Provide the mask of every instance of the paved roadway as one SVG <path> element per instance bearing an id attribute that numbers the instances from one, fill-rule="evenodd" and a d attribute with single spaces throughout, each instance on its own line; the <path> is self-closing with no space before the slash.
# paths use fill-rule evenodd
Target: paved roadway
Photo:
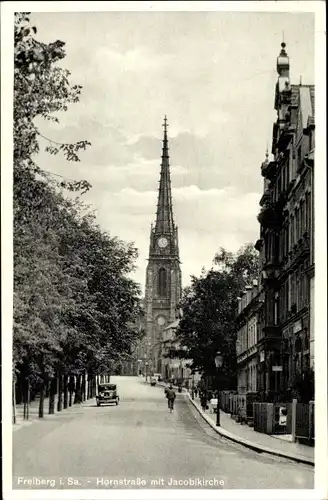
<path id="1" fill-rule="evenodd" d="M 13 433 L 13 487 L 36 488 L 41 477 L 54 481 L 47 486 L 61 489 L 74 487 L 89 488 L 137 487 L 139 479 L 139 487 L 202 488 L 206 487 L 227 488 L 313 488 L 314 468 L 251 451 L 218 436 L 206 423 L 182 394 L 178 394 L 174 412 L 169 414 L 163 388 L 146 385 L 141 379 L 128 377 L 112 377 L 112 381 L 118 384 L 121 400 L 119 406 L 103 406 L 98 408 L 93 400 L 80 407 L 64 411 L 51 419 L 44 419 Z M 21 483 L 26 479 L 33 479 L 34 486 Z M 126 483 L 121 485 L 108 481 L 120 479 Z M 185 480 L 183 484 L 176 484 L 173 480 Z M 205 485 L 203 479 L 216 481 Z M 189 479 L 196 481 L 194 485 Z"/>

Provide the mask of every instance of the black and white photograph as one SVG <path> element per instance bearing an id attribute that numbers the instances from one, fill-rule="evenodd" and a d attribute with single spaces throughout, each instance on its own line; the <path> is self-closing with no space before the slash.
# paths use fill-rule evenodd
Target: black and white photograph
<path id="1" fill-rule="evenodd" d="M 2 283 L 4 478 L 4 499 L 129 498 L 267 498 L 324 500 L 327 496 L 327 348 L 326 279 L 325 20 L 325 2 L 25 2 L 2 2 Z"/>

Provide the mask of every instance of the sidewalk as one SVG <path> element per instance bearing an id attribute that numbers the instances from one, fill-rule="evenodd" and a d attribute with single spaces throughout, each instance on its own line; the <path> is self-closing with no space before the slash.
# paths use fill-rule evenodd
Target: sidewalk
<path id="1" fill-rule="evenodd" d="M 24 404 L 16 404 L 16 423 L 12 424 L 12 428 L 13 432 L 14 432 L 24 427 L 26 427 L 36 422 L 39 422 L 45 419 L 51 419 L 56 418 L 56 415 L 66 413 L 78 408 L 85 403 L 91 401 L 91 399 L 86 400 L 85 402 L 69 406 L 65 409 L 63 408 L 61 412 L 57 412 L 57 398 L 55 398 L 55 414 L 48 414 L 49 406 L 49 398 L 44 398 L 44 417 L 39 419 L 39 397 L 29 403 L 29 416 L 28 420 L 24 420 Z M 74 393 L 73 395 L 73 402 L 74 400 Z"/>
<path id="2" fill-rule="evenodd" d="M 234 421 L 227 412 L 220 411 L 220 427 L 216 427 L 216 414 L 209 411 L 203 412 L 201 408 L 199 398 L 192 400 L 190 395 L 187 391 L 187 395 L 190 401 L 207 422 L 216 432 L 224 437 L 257 451 L 279 456 L 310 465 L 314 465 L 314 447 L 307 446 L 297 443 L 292 443 L 287 440 L 279 439 L 275 437 L 257 432 L 246 424 L 242 425 Z"/>

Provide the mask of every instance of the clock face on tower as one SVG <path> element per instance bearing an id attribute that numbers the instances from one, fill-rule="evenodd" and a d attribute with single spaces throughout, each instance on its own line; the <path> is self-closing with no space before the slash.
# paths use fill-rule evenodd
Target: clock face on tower
<path id="1" fill-rule="evenodd" d="M 157 318 L 157 322 L 159 326 L 164 326 L 166 322 L 166 320 L 164 316 L 160 316 Z"/>
<path id="2" fill-rule="evenodd" d="M 157 241 L 157 243 L 160 248 L 164 248 L 168 245 L 168 241 L 167 238 L 163 237 L 160 237 Z"/>

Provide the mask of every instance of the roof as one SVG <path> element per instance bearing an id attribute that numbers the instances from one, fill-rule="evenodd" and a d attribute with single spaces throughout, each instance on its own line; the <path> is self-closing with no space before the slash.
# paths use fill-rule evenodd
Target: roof
<path id="1" fill-rule="evenodd" d="M 315 85 L 291 85 L 291 105 L 296 107 L 300 106 L 302 108 L 303 106 L 302 112 L 308 115 L 303 117 L 303 119 L 306 124 L 309 115 L 310 116 L 315 117 Z"/>
<path id="2" fill-rule="evenodd" d="M 160 176 L 157 207 L 155 229 L 156 233 L 172 233 L 175 227 L 173 217 L 172 197 L 171 188 L 170 172 L 169 153 L 167 130 L 167 119 L 165 115 L 164 122 L 164 134 L 162 150 L 162 158 Z"/>

